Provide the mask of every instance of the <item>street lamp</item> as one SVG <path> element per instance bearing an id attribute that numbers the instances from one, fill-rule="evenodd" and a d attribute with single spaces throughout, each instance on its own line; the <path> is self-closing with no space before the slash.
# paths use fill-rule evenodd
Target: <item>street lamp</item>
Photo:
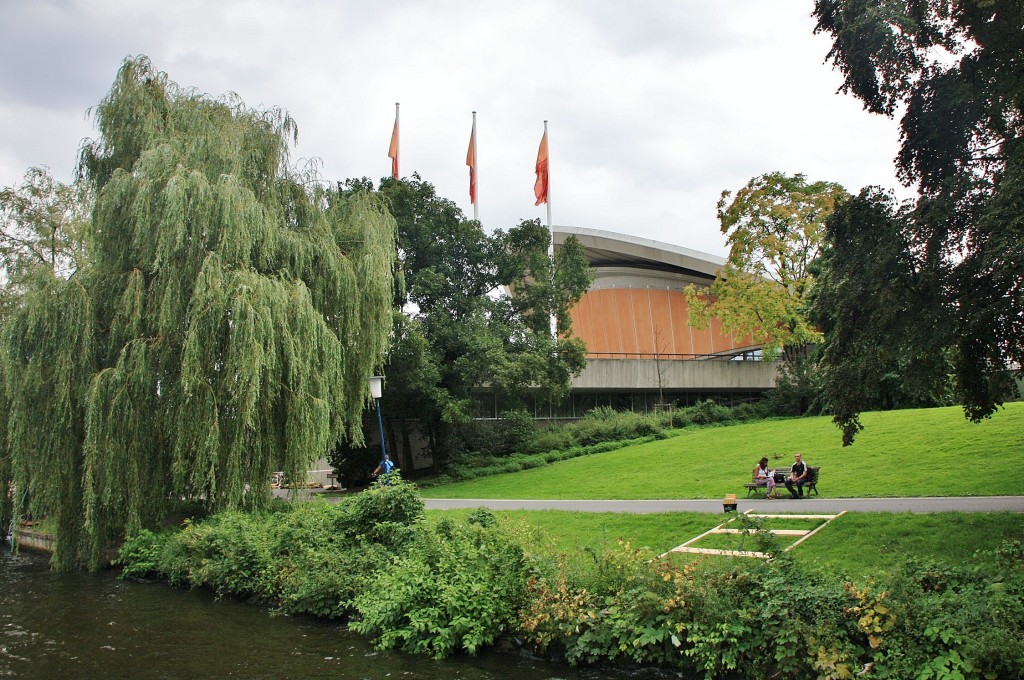
<path id="1" fill-rule="evenodd" d="M 375 400 L 378 419 L 380 443 L 382 454 L 381 460 L 384 461 L 386 454 L 383 423 L 382 421 L 380 401 L 383 393 L 383 377 L 379 376 L 374 376 L 369 378 L 369 384 L 371 396 Z"/>

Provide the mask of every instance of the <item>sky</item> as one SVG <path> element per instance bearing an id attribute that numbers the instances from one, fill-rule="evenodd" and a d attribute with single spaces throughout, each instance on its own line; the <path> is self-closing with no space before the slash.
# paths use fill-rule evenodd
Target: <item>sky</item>
<path id="1" fill-rule="evenodd" d="M 831 44 L 827 35 L 815 35 L 810 0 L 517 0 L 513 2 L 454 0 L 0 0 L 0 187 L 18 184 L 28 167 L 46 165 L 61 181 L 71 181 L 81 140 L 98 135 L 88 112 L 105 96 L 124 58 L 144 54 L 174 82 L 217 97 L 234 91 L 251 108 L 283 107 L 299 125 L 293 164 L 317 163 L 325 180 L 390 175 L 389 146 L 397 102 L 401 104 L 401 175 L 417 173 L 471 217 L 466 160 L 473 111 L 477 112 L 478 210 L 485 229 L 509 229 L 523 219 L 547 220 L 545 205 L 534 206 L 535 163 L 546 120 L 549 126 L 551 216 L 553 224 L 607 230 L 723 256 L 729 251 L 715 214 L 722 190 L 737 191 L 753 178 L 773 170 L 841 183 L 852 194 L 869 184 L 894 189 L 901 198 L 912 194 L 898 185 L 893 164 L 900 140 L 897 122 L 866 112 L 853 96 L 837 93 L 842 78 L 825 59 Z"/>

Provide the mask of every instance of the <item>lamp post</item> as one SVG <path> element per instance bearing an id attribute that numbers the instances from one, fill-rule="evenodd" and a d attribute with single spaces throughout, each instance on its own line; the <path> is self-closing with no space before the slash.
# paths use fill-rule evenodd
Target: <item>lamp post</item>
<path id="1" fill-rule="evenodd" d="M 371 396 L 375 400 L 378 419 L 380 442 L 382 455 L 381 459 L 383 462 L 386 455 L 386 451 L 380 401 L 382 397 L 383 389 L 383 377 L 379 376 L 374 376 L 369 378 L 369 384 Z"/>

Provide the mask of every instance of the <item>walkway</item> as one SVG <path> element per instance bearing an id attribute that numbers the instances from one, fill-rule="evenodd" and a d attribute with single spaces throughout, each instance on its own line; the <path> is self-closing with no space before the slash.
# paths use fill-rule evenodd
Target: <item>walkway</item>
<path id="1" fill-rule="evenodd" d="M 845 510 L 851 512 L 900 512 L 923 513 L 954 511 L 965 512 L 1024 512 L 1024 496 L 984 496 L 978 497 L 844 498 L 806 498 L 801 500 L 742 498 L 737 499 L 739 513 L 748 510 L 793 512 L 836 513 Z M 425 498 L 427 509 L 447 509 L 484 507 L 495 510 L 561 510 L 591 512 L 651 513 L 684 512 L 723 513 L 722 500 L 516 500 L 494 499 L 437 499 Z"/>

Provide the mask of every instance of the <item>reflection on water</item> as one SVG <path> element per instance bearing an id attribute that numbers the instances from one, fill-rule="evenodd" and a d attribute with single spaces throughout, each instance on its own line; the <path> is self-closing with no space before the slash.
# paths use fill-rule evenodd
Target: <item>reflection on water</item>
<path id="1" fill-rule="evenodd" d="M 484 680 L 489 679 L 534 680 L 624 678 L 626 673 L 577 670 L 509 654 L 496 653 L 441 662 L 392 652 L 379 652 L 342 626 L 300 617 L 273 616 L 263 607 L 215 597 L 204 590 L 175 590 L 163 584 L 143 584 L 120 581 L 110 572 L 95 574 L 55 574 L 49 571 L 46 557 L 27 551 L 12 555 L 7 543 L 0 544 L 0 677 L 41 678 L 126 678 L 139 679 L 216 678 L 404 678 Z"/>

